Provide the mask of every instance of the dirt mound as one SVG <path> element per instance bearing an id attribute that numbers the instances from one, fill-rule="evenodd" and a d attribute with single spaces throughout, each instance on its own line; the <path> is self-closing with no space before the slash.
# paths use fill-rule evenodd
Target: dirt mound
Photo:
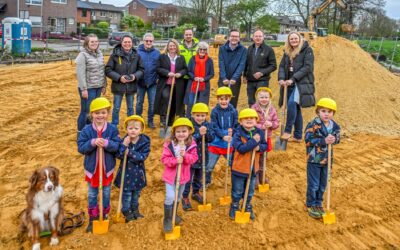
<path id="1" fill-rule="evenodd" d="M 317 99 L 324 97 L 330 97 L 336 100 L 338 104 L 338 112 L 335 119 L 341 124 L 345 131 L 354 132 L 362 131 L 388 135 L 400 135 L 400 112 L 398 108 L 400 104 L 400 78 L 391 73 L 374 60 L 370 55 L 363 50 L 356 44 L 346 39 L 332 35 L 327 37 L 320 37 L 311 43 L 314 51 L 315 61 L 314 69 L 316 88 L 316 95 Z M 304 113 L 305 115 L 304 120 L 305 122 L 314 116 L 313 109 L 306 109 Z M 280 62 L 283 52 L 283 48 L 276 49 L 277 61 Z M 276 72 L 272 78 L 274 82 L 272 86 L 276 92 L 277 90 L 275 83 L 276 79 Z"/>

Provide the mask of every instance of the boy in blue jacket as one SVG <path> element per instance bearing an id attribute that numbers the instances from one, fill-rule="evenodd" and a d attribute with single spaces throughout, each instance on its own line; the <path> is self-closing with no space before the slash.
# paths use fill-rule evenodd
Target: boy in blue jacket
<path id="1" fill-rule="evenodd" d="M 325 212 L 322 206 L 323 201 L 323 197 L 327 183 L 328 146 L 330 144 L 334 145 L 340 143 L 340 126 L 332 119 L 337 109 L 336 103 L 334 100 L 327 98 L 323 98 L 318 101 L 316 110 L 317 116 L 310 122 L 308 124 L 305 130 L 305 139 L 307 155 L 307 185 L 306 204 L 308 213 L 310 217 L 320 219 Z"/>
<path id="2" fill-rule="evenodd" d="M 127 133 L 119 147 L 117 157 L 121 159 L 121 164 L 114 182 L 114 185 L 120 188 L 121 182 L 123 162 L 125 151 L 128 150 L 126 168 L 124 178 L 124 184 L 122 196 L 122 212 L 125 217 L 125 221 L 127 222 L 145 217 L 139 212 L 139 201 L 141 190 L 146 186 L 147 181 L 144 163 L 150 152 L 150 139 L 147 135 L 143 134 L 145 128 L 145 124 L 143 118 L 137 115 L 134 115 L 127 117 L 124 123 Z"/>
<path id="3" fill-rule="evenodd" d="M 199 192 L 202 187 L 202 146 L 202 136 L 205 135 L 205 144 L 204 146 L 206 150 L 209 143 L 213 141 L 215 136 L 211 127 L 210 123 L 207 122 L 206 119 L 209 112 L 208 106 L 204 103 L 196 103 L 193 107 L 191 113 L 192 115 L 191 120 L 194 126 L 195 131 L 192 136 L 195 141 L 197 145 L 197 149 L 198 159 L 196 163 L 191 166 L 190 173 L 191 177 L 189 182 L 185 186 L 183 193 L 182 206 L 185 211 L 193 209 L 188 196 L 189 196 L 191 185 L 192 187 L 192 199 L 196 201 L 200 204 L 204 203 L 203 202 L 203 198 L 201 193 Z M 208 155 L 206 152 L 205 159 L 205 166 L 207 166 L 208 159 Z"/>
<path id="4" fill-rule="evenodd" d="M 255 219 L 255 215 L 254 215 L 251 202 L 254 192 L 256 175 L 259 170 L 259 159 L 261 154 L 268 149 L 268 146 L 265 137 L 264 132 L 260 129 L 256 127 L 257 122 L 259 118 L 257 112 L 253 109 L 248 108 L 240 111 L 239 118 L 240 126 L 235 132 L 233 139 L 233 146 L 235 149 L 234 157 L 232 165 L 232 189 L 231 193 L 232 201 L 229 213 L 229 217 L 234 220 L 235 216 L 235 212 L 239 210 L 239 203 L 242 198 L 244 198 L 245 190 L 249 174 L 251 174 L 248 196 L 246 202 L 245 212 L 249 212 L 251 221 Z M 253 150 L 255 150 L 255 158 L 252 171 L 251 170 L 251 159 Z"/>
<path id="5" fill-rule="evenodd" d="M 208 187 L 211 183 L 212 172 L 221 155 L 223 155 L 226 159 L 228 145 L 231 141 L 234 129 L 238 126 L 237 117 L 238 119 L 238 112 L 230 103 L 232 96 L 232 92 L 230 88 L 226 87 L 221 87 L 217 89 L 217 97 L 218 103 L 213 109 L 211 113 L 211 122 L 213 131 L 215 135 L 215 139 L 210 143 L 208 148 L 209 152 L 208 164 L 206 169 L 207 173 L 206 184 Z M 230 156 L 233 152 L 232 144 L 230 150 Z M 229 163 L 231 159 L 227 159 Z"/>
<path id="6" fill-rule="evenodd" d="M 104 97 L 100 97 L 93 100 L 90 105 L 90 113 L 93 123 L 85 126 L 78 137 L 78 151 L 85 156 L 84 159 L 85 179 L 88 183 L 88 205 L 89 223 L 86 232 L 92 232 L 93 220 L 98 220 L 99 216 L 99 207 L 97 199 L 100 180 L 100 171 L 103 172 L 102 184 L 103 188 L 103 205 L 103 214 L 106 219 L 110 209 L 110 203 L 111 183 L 113 179 L 113 174 L 116 162 L 115 158 L 115 154 L 118 150 L 119 144 L 120 142 L 118 129 L 112 124 L 107 122 L 107 119 L 110 112 L 111 106 L 110 102 Z M 103 157 L 103 166 L 99 166 L 99 151 L 101 148 L 104 152 Z"/>

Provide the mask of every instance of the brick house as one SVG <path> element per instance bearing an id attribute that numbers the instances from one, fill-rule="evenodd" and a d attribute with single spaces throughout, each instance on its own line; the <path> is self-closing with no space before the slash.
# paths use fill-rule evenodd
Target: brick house
<path id="1" fill-rule="evenodd" d="M 17 17 L 30 19 L 32 23 L 32 35 L 37 36 L 48 29 L 52 33 L 66 34 L 68 35 L 73 32 L 76 32 L 76 23 L 75 19 L 77 14 L 77 1 L 75 0 L 0 0 L 0 20 L 6 17 Z M 19 10 L 18 7 L 17 1 L 19 1 Z"/>
<path id="2" fill-rule="evenodd" d="M 83 1 L 77 0 L 77 15 L 76 19 L 79 24 L 78 26 L 82 28 L 87 26 L 92 23 L 96 23 L 101 21 L 105 21 L 109 23 L 111 29 L 118 29 L 119 25 L 124 13 L 125 7 L 117 7 L 113 5 L 109 4 L 102 4 L 101 1 L 97 3 L 87 1 Z"/>
<path id="3" fill-rule="evenodd" d="M 277 16 L 275 17 L 279 25 L 280 29 L 279 33 L 282 34 L 287 34 L 291 32 L 292 31 L 297 31 L 304 30 L 305 28 L 305 26 L 303 22 L 297 20 L 293 20 L 291 19 L 287 16 Z"/>

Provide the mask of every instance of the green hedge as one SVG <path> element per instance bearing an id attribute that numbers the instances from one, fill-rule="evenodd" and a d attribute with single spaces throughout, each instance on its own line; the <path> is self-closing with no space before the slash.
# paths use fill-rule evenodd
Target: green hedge
<path id="1" fill-rule="evenodd" d="M 87 35 L 91 33 L 96 34 L 100 39 L 103 38 L 107 38 L 108 36 L 108 30 L 97 28 L 90 27 L 86 27 L 82 29 L 82 34 L 83 32 L 86 36 Z"/>

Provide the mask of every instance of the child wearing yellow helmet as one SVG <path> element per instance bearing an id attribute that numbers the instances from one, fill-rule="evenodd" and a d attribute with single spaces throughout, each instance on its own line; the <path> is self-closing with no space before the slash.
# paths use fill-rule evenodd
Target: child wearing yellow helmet
<path id="1" fill-rule="evenodd" d="M 256 102 L 250 107 L 257 112 L 259 119 L 256 125 L 256 127 L 264 131 L 266 137 L 267 145 L 268 143 L 268 148 L 267 152 L 270 152 L 272 149 L 272 144 L 271 140 L 272 136 L 272 131 L 279 127 L 279 121 L 276 109 L 275 108 L 272 103 L 272 90 L 267 87 L 261 87 L 256 90 L 255 96 Z M 260 181 L 262 181 L 262 175 L 258 174 L 256 180 L 256 189 L 258 186 Z M 260 163 L 262 167 L 262 165 L 264 160 L 262 155 L 260 158 Z M 266 183 L 269 184 L 269 180 L 270 179 L 266 178 Z"/>
<path id="2" fill-rule="evenodd" d="M 92 124 L 89 124 L 84 127 L 78 137 L 78 151 L 85 156 L 84 164 L 85 172 L 85 179 L 88 183 L 88 204 L 89 224 L 86 230 L 88 232 L 92 231 L 93 220 L 97 220 L 99 216 L 99 206 L 97 201 L 98 189 L 100 182 L 100 176 L 99 172 L 102 171 L 103 203 L 99 205 L 103 206 L 103 213 L 106 218 L 110 210 L 110 203 L 111 183 L 113 179 L 113 174 L 116 162 L 115 158 L 115 154 L 118 150 L 120 141 L 118 129 L 113 125 L 107 122 L 111 107 L 110 103 L 105 97 L 100 97 L 93 100 L 90 105 L 90 114 L 92 118 Z M 99 150 L 103 150 L 103 166 L 99 166 Z"/>
<path id="3" fill-rule="evenodd" d="M 328 145 L 334 145 L 340 143 L 340 126 L 332 119 L 337 109 L 336 102 L 329 98 L 321 98 L 317 103 L 316 112 L 318 116 L 308 123 L 305 132 L 305 139 L 307 154 L 307 188 L 306 203 L 308 214 L 313 218 L 320 219 L 325 212 L 322 207 L 323 197 L 327 183 Z"/>
<path id="4" fill-rule="evenodd" d="M 164 180 L 166 188 L 166 195 L 164 203 L 164 217 L 163 224 L 164 232 L 167 233 L 171 232 L 173 228 L 172 219 L 176 188 L 178 188 L 178 200 L 175 208 L 178 209 L 184 188 L 186 183 L 190 181 L 190 171 L 191 165 L 195 163 L 198 159 L 196 144 L 192 137 L 194 129 L 192 122 L 186 118 L 179 118 L 173 122 L 170 138 L 164 143 L 161 161 L 165 166 L 162 178 Z M 176 187 L 177 173 L 179 163 L 181 167 L 179 183 L 179 187 Z M 178 226 L 181 222 L 181 219 L 176 213 L 175 222 Z"/>
<path id="5" fill-rule="evenodd" d="M 211 122 L 215 135 L 215 139 L 210 143 L 208 148 L 209 154 L 209 159 L 206 168 L 207 175 L 206 176 L 206 182 L 207 186 L 211 184 L 212 172 L 221 155 L 228 159 L 229 163 L 231 157 L 227 155 L 228 151 L 228 144 L 230 147 L 229 153 L 233 152 L 233 149 L 231 143 L 233 132 L 238 125 L 237 119 L 238 117 L 238 113 L 237 111 L 230 102 L 232 96 L 232 92 L 230 88 L 226 87 L 221 87 L 217 89 L 217 105 L 212 109 L 211 114 Z"/>
<path id="6" fill-rule="evenodd" d="M 239 121 L 240 125 L 235 132 L 232 142 L 235 149 L 232 166 L 232 193 L 231 191 L 232 201 L 229 213 L 229 217 L 234 220 L 235 212 L 239 210 L 239 202 L 244 196 L 246 184 L 249 175 L 251 175 L 248 194 L 245 211 L 250 213 L 250 217 L 253 221 L 255 218 L 252 207 L 251 200 L 254 193 L 256 175 L 259 170 L 259 159 L 261 154 L 269 148 L 265 140 L 264 132 L 260 129 L 256 127 L 257 121 L 259 120 L 257 112 L 253 109 L 248 108 L 243 110 L 239 114 Z M 256 150 L 253 168 L 250 164 L 253 150 Z"/>
<path id="7" fill-rule="evenodd" d="M 145 169 L 145 162 L 150 152 L 151 147 L 150 144 L 150 138 L 142 132 L 145 130 L 145 123 L 143 118 L 137 115 L 133 115 L 126 118 L 124 123 L 127 133 L 120 144 L 117 156 L 121 160 L 120 167 L 114 182 L 114 185 L 120 188 L 122 179 L 124 177 L 124 185 L 122 193 L 122 207 L 121 211 L 125 217 L 125 221 L 127 222 L 145 217 L 139 212 L 139 200 L 142 189 L 147 185 L 147 181 Z M 125 171 L 125 175 L 122 176 L 124 154 L 127 153 L 127 159 Z"/>

